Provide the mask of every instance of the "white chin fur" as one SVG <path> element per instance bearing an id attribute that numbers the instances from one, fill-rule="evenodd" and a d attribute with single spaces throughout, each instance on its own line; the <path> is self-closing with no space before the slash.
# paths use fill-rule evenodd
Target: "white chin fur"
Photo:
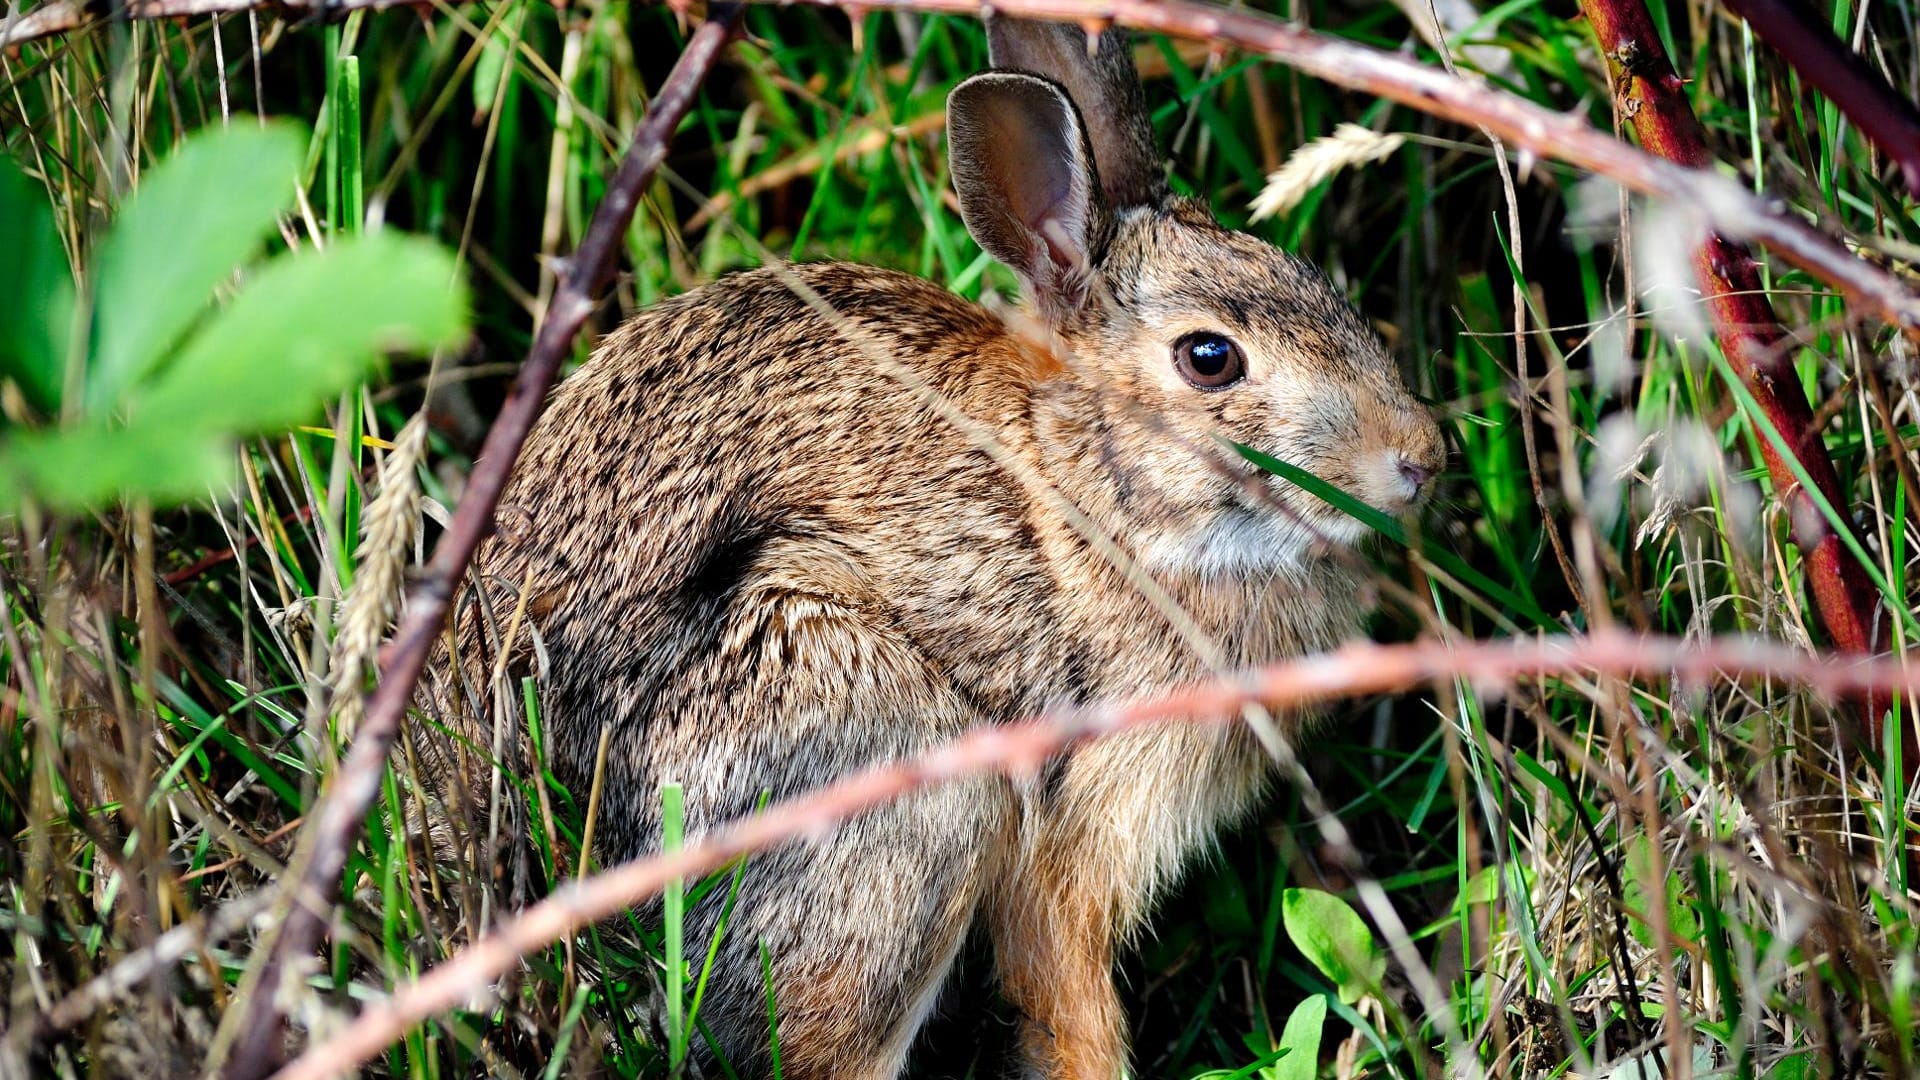
<path id="1" fill-rule="evenodd" d="M 1230 512 L 1197 532 L 1181 535 L 1162 535 L 1142 551 L 1143 562 L 1149 570 L 1211 578 L 1239 578 L 1290 574 L 1302 571 L 1325 542 L 1346 545 L 1357 543 L 1368 531 L 1361 522 L 1344 516 L 1317 519 L 1307 526 L 1280 515 Z"/>

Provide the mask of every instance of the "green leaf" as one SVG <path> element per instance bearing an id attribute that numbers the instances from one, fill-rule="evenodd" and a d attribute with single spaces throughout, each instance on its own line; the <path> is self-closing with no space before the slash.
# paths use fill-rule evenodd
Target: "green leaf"
<path id="1" fill-rule="evenodd" d="M 79 511 L 130 496 L 144 497 L 164 506 L 204 495 L 209 485 L 223 484 L 234 466 L 229 442 L 213 433 L 173 431 L 151 425 L 117 429 L 98 424 L 69 430 L 19 432 L 0 449 L 0 509 L 12 509 L 27 493 L 51 509 Z"/>
<path id="2" fill-rule="evenodd" d="M 1807 1052 L 1785 1056 L 1777 1060 L 1766 1072 L 1766 1080 L 1805 1080 L 1818 1074 L 1813 1053 Z"/>
<path id="3" fill-rule="evenodd" d="M 12 378 L 32 405 L 50 415 L 59 408 L 73 323 L 74 279 L 44 190 L 21 172 L 10 159 L 0 155 L 0 253 L 0 297 L 5 297 L 5 314 L 0 316 L 0 377 Z"/>
<path id="4" fill-rule="evenodd" d="M 327 399 L 361 379 L 385 352 L 424 350 L 458 343 L 466 334 L 467 302 L 448 253 L 428 241 L 380 233 L 339 242 L 323 253 L 280 257 L 263 268 L 210 324 L 186 343 L 175 361 L 135 397 L 135 422 L 243 434 L 287 426 L 307 418 Z"/>
<path id="5" fill-rule="evenodd" d="M 245 124 L 193 136 L 177 153 L 148 172 L 139 189 L 121 209 L 94 262 L 94 346 L 86 384 L 86 407 L 95 413 L 115 407 L 135 384 L 154 370 L 207 308 L 216 287 L 258 254 L 280 211 L 293 201 L 295 175 L 302 159 L 307 137 L 294 125 L 277 123 L 262 127 Z"/>
<path id="6" fill-rule="evenodd" d="M 1230 867 L 1221 866 L 1210 876 L 1204 892 L 1204 920 L 1208 929 L 1223 939 L 1247 938 L 1255 934 L 1257 926 L 1245 891 L 1238 876 Z"/>
<path id="7" fill-rule="evenodd" d="M 1463 910 L 1470 905 L 1487 905 L 1499 903 L 1503 890 L 1500 864 L 1491 864 L 1484 867 L 1467 881 L 1456 903 L 1455 911 Z M 1507 863 L 1508 872 L 1507 887 L 1516 894 L 1523 896 L 1531 892 L 1534 876 L 1531 868 L 1515 863 Z"/>
<path id="8" fill-rule="evenodd" d="M 1469 878 L 1460 894 L 1456 909 L 1463 909 L 1471 905 L 1484 905 L 1496 902 L 1500 896 L 1499 866 L 1494 864 L 1485 866 L 1476 874 Z"/>
<path id="9" fill-rule="evenodd" d="M 1653 909 L 1653 852 L 1651 842 L 1645 833 L 1638 833 L 1629 843 L 1623 870 L 1624 900 L 1630 914 L 1629 929 L 1635 938 L 1650 949 L 1656 945 L 1651 913 Z M 1698 916 L 1685 901 L 1683 881 L 1678 874 L 1670 870 L 1664 877 L 1668 929 L 1676 940 L 1697 941 L 1700 931 Z"/>
<path id="10" fill-rule="evenodd" d="M 1284 1058 L 1289 1051 L 1282 1049 L 1275 1049 L 1261 1054 L 1255 1061 L 1236 1069 L 1215 1069 L 1196 1074 L 1189 1080 L 1248 1080 L 1257 1076 L 1263 1078 L 1267 1076 L 1266 1070 L 1269 1065 Z M 1248 1042 L 1254 1041 L 1249 1037 Z"/>
<path id="11" fill-rule="evenodd" d="M 1385 958 L 1377 949 L 1366 923 L 1342 899 L 1324 891 L 1305 889 L 1287 889 L 1283 896 L 1283 921 L 1289 937 L 1305 957 L 1336 984 L 1341 1002 L 1352 1005 L 1376 986 L 1384 974 Z"/>
<path id="12" fill-rule="evenodd" d="M 1318 1070 L 1321 1041 L 1328 1009 L 1327 997 L 1317 994 L 1300 1002 L 1291 1013 L 1284 1027 L 1279 1044 L 1285 1055 L 1262 1072 L 1262 1080 L 1313 1080 Z"/>
<path id="13" fill-rule="evenodd" d="M 507 74 L 525 17 L 526 5 L 516 4 L 483 43 L 481 54 L 474 67 L 471 89 L 475 116 L 486 116 L 492 112 L 501 80 Z"/>

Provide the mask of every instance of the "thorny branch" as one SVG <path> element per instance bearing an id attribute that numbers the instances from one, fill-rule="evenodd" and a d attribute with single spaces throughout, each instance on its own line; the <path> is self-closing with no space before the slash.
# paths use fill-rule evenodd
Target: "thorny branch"
<path id="1" fill-rule="evenodd" d="M 1843 244 L 1730 179 L 1644 153 L 1587 124 L 1578 115 L 1557 112 L 1501 90 L 1449 74 L 1402 56 L 1322 34 L 1264 13 L 1197 0 L 896 0 L 777 0 L 811 6 L 979 15 L 987 9 L 1006 17 L 1080 22 L 1092 28 L 1116 25 L 1236 47 L 1292 67 L 1331 84 L 1385 98 L 1456 123 L 1480 127 L 1526 151 L 1591 171 L 1642 194 L 1668 199 L 1701 212 L 1711 226 L 1730 239 L 1763 243 L 1790 263 L 1831 284 L 1900 329 L 1920 338 L 1920 298 L 1893 275 L 1851 254 Z M 133 0 L 124 9 L 130 17 L 149 18 L 261 7 L 320 13 L 415 2 L 414 0 Z M 82 7 L 65 17 L 34 20 L 45 8 L 21 18 L 34 25 L 0 32 L 0 47 L 67 29 L 85 14 Z"/>
<path id="2" fill-rule="evenodd" d="M 504 484 L 562 363 L 615 266 L 615 259 L 641 194 L 664 159 L 670 140 L 739 20 L 739 6 L 715 4 L 708 21 L 695 32 L 653 102 L 576 251 L 560 270 L 559 286 L 548 315 L 478 457 L 459 507 L 411 595 L 348 753 L 314 810 L 289 871 L 292 905 L 252 996 L 227 1076 L 240 1080 L 263 1076 L 281 1061 L 284 1040 L 277 1002 L 280 977 L 316 949 L 326 927 L 327 907 L 315 907 L 315 898 L 331 898 L 380 783 L 385 763 L 432 645 L 444 621 L 454 589 L 491 524 Z"/>
<path id="3" fill-rule="evenodd" d="M 1694 267 L 1725 356 L 1792 454 L 1831 507 L 1849 505 L 1792 361 L 1794 344 L 1768 302 L 1758 266 L 1745 244 L 1709 233 L 1694 253 Z M 1690 169 L 1710 170 L 1714 162 L 1681 80 L 1665 50 L 1643 0 L 1582 0 L 1581 4 L 1613 76 L 1616 104 L 1644 148 Z M 1804 556 L 1815 603 L 1831 640 L 1842 650 L 1867 654 L 1889 646 L 1889 621 L 1864 570 L 1800 484 L 1791 462 L 1770 438 L 1757 440 L 1775 490 L 1786 500 L 1791 531 Z M 1870 697 L 1862 703 L 1864 741 L 1878 746 L 1885 700 Z M 1910 751 L 1905 758 L 1910 783 L 1917 761 Z"/>
<path id="4" fill-rule="evenodd" d="M 1787 678 L 1829 695 L 1920 690 L 1920 668 L 1909 668 L 1898 658 L 1859 659 L 1812 655 L 1764 639 L 1728 637 L 1697 647 L 1671 637 L 1637 636 L 1610 631 L 1587 636 L 1449 643 L 1432 640 L 1403 645 L 1353 644 L 1333 652 L 1270 666 L 1239 677 L 1213 680 L 1148 699 L 1085 708 L 1012 726 L 982 728 L 916 757 L 873 767 L 720 828 L 678 853 L 637 860 L 568 883 L 381 1003 L 369 1003 L 343 1031 L 311 1048 L 276 1076 L 276 1080 L 320 1080 L 352 1071 L 424 1019 L 485 996 L 496 978 L 526 955 L 578 929 L 644 901 L 676 878 L 697 878 L 747 854 L 786 842 L 821 835 L 852 816 L 926 787 L 985 772 L 1024 774 L 1078 741 L 1157 721 L 1231 722 L 1251 703 L 1281 710 L 1339 698 L 1404 691 L 1438 681 L 1465 679 L 1491 689 L 1525 678 L 1596 674 L 1667 677 L 1698 687 L 1720 678 Z"/>

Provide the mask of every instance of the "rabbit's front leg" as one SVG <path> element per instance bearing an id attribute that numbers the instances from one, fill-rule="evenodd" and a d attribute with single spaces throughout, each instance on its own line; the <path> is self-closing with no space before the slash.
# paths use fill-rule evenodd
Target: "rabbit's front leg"
<path id="1" fill-rule="evenodd" d="M 1020 1013 L 1019 1049 L 1025 1080 L 1113 1080 L 1122 1075 L 1128 1054 L 1122 1012 L 1112 977 L 1114 920 L 1108 905 L 1073 888 L 1067 845 L 1050 845 L 1047 854 L 1028 860 L 1019 880 L 1012 882 L 992 911 L 992 932 L 1002 991 Z"/>
<path id="2" fill-rule="evenodd" d="M 1176 723 L 1119 734 L 1078 749 L 1055 776 L 1026 793 L 1019 867 L 1002 885 L 989 913 L 1002 990 L 1022 1014 L 1021 1047 L 1029 1076 L 1055 1080 L 1115 1080 L 1127 1072 L 1128 1038 L 1113 976 L 1114 948 L 1141 922 L 1153 898 L 1221 822 L 1243 813 L 1258 791 L 1264 770 L 1243 730 Z"/>

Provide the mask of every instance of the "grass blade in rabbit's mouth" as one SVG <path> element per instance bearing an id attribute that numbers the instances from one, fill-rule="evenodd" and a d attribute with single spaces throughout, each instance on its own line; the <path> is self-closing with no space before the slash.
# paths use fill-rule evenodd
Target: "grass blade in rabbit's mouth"
<path id="1" fill-rule="evenodd" d="M 1283 543 L 1307 557 L 1330 545 L 1354 547 L 1375 532 L 1362 518 L 1283 477 L 1251 465 L 1241 485 L 1235 488 L 1222 512 L 1258 519 L 1272 536 L 1284 536 Z M 1342 487 L 1337 493 L 1375 513 L 1384 513 Z"/>
<path id="2" fill-rule="evenodd" d="M 1342 465 L 1309 470 L 1243 445 L 1235 448 L 1247 461 L 1239 472 L 1240 481 L 1225 502 L 1248 511 L 1285 517 L 1295 529 L 1310 534 L 1316 542 L 1354 546 L 1375 533 L 1395 534 L 1391 527 L 1383 528 L 1384 520 L 1409 512 L 1425 500 L 1417 488 L 1409 492 L 1402 486 L 1386 493 L 1386 506 L 1379 505 L 1381 500 L 1355 490 L 1352 482 L 1338 473 L 1346 471 Z"/>

